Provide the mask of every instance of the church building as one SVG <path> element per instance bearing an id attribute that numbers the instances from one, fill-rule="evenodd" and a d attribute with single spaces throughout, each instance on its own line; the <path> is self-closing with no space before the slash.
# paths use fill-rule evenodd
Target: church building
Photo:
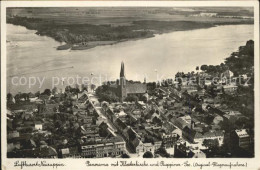
<path id="1" fill-rule="evenodd" d="M 121 101 L 124 101 L 127 96 L 136 95 L 134 96 L 140 97 L 144 95 L 147 91 L 147 87 L 146 82 L 142 83 L 138 82 L 127 81 L 125 75 L 125 69 L 124 64 L 122 61 L 121 66 L 120 74 L 119 85 L 117 86 L 118 90 L 118 94 Z"/>

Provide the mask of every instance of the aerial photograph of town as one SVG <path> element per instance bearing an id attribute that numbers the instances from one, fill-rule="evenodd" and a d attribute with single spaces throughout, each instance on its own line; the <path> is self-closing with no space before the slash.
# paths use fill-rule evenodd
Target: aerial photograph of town
<path id="1" fill-rule="evenodd" d="M 6 83 L 7 133 L 7 158 L 121 158 L 255 158 L 255 139 L 254 28 L 254 9 L 250 7 L 107 7 L 82 7 L 6 7 Z"/>

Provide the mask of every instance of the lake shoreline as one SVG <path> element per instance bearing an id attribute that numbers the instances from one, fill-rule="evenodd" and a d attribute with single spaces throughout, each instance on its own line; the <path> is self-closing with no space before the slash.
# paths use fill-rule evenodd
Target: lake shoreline
<path id="1" fill-rule="evenodd" d="M 56 49 L 59 50 L 86 50 L 100 46 L 110 45 L 114 45 L 120 43 L 130 41 L 134 41 L 150 38 L 152 38 L 156 36 L 154 35 L 150 36 L 140 38 L 128 39 L 117 41 L 109 41 L 105 43 L 93 42 L 89 42 L 93 44 L 89 45 L 81 45 L 69 44 L 65 44 L 57 47 Z"/>
<path id="2" fill-rule="evenodd" d="M 182 30 L 170 30 L 162 32 L 156 31 L 154 34 L 146 36 L 147 37 L 142 37 L 130 39 L 125 39 L 117 41 L 112 41 L 114 42 L 108 41 L 108 43 L 100 44 L 99 41 L 95 42 L 96 41 L 91 41 L 87 43 L 93 43 L 90 45 L 86 45 L 68 44 L 66 42 L 66 44 L 59 46 L 55 49 L 60 50 L 74 50 L 72 51 L 81 50 L 86 50 L 94 48 L 99 46 L 112 45 L 113 45 L 124 42 L 131 41 L 144 40 L 142 39 L 152 38 L 156 36 L 157 35 L 161 35 L 175 32 L 182 31 L 191 31 L 201 29 L 207 29 L 220 26 L 231 25 L 252 25 L 254 24 L 242 23 L 235 23 L 229 24 L 223 24 L 215 25 L 207 27 L 199 28 L 194 28 Z M 50 38 L 52 38 L 51 36 Z M 64 41 L 63 43 L 65 43 Z"/>
<path id="3" fill-rule="evenodd" d="M 133 21 L 131 26 L 126 26 L 112 27 L 109 25 L 96 25 L 86 24 L 78 25 L 79 29 L 76 25 L 53 25 L 49 23 L 45 23 L 45 20 L 39 19 L 30 18 L 22 17 L 15 17 L 13 18 L 7 18 L 7 23 L 15 25 L 23 26 L 30 30 L 35 30 L 37 35 L 42 36 L 48 36 L 61 43 L 67 43 L 64 45 L 57 46 L 57 50 L 87 50 L 99 46 L 116 44 L 122 42 L 143 39 L 154 37 L 157 34 L 162 34 L 174 32 L 179 31 L 187 31 L 201 29 L 205 29 L 214 27 L 222 25 L 238 25 L 253 24 L 252 20 L 245 20 L 234 22 L 218 22 L 220 23 L 212 22 L 182 21 L 159 21 L 153 20 L 149 21 L 145 20 L 141 21 Z"/>
<path id="4" fill-rule="evenodd" d="M 154 71 L 156 67 L 159 71 L 158 75 L 167 78 L 171 78 L 176 72 L 181 71 L 185 72 L 194 70 L 196 66 L 205 64 L 214 65 L 222 62 L 239 46 L 243 45 L 246 40 L 253 39 L 253 25 L 223 26 L 218 26 L 207 29 L 198 29 L 190 31 L 178 31 L 161 34 L 155 34 L 156 37 L 139 40 L 135 42 L 127 41 L 115 44 L 110 46 L 106 45 L 101 46 L 87 50 L 56 50 L 56 47 L 62 44 L 47 36 L 39 36 L 33 31 L 28 30 L 24 27 L 8 24 L 8 40 L 19 45 L 14 48 L 8 48 L 7 62 L 8 70 L 8 75 L 12 75 L 23 70 L 33 69 L 29 75 L 22 76 L 28 78 L 32 76 L 41 78 L 45 77 L 44 84 L 40 87 L 39 83 L 29 89 L 28 86 L 16 86 L 12 85 L 11 78 L 7 80 L 10 87 L 10 92 L 29 91 L 35 91 L 50 87 L 51 83 L 53 77 L 74 77 L 78 76 L 83 77 L 92 73 L 102 76 L 102 81 L 113 77 L 113 80 L 117 78 L 119 66 L 121 61 L 126 62 L 127 78 L 131 80 L 142 81 L 145 73 L 148 82 L 155 81 L 156 77 Z M 73 69 L 48 72 L 53 69 L 59 68 L 61 65 L 66 68 L 73 66 Z M 31 74 L 39 71 L 46 71 L 46 73 Z M 142 63 L 141 65 L 136 65 L 137 62 Z M 238 37 L 235 42 L 233 37 Z M 232 32 L 229 30 L 235 30 Z"/>

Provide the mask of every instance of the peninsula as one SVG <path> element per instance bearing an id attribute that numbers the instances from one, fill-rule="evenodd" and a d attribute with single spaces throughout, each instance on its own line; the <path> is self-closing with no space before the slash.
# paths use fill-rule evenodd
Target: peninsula
<path id="1" fill-rule="evenodd" d="M 199 8 L 192 11 L 183 13 L 183 11 L 169 8 L 167 10 L 159 8 L 153 9 L 148 8 L 140 9 L 122 8 L 121 10 L 113 11 L 108 9 L 98 8 L 89 9 L 91 8 L 70 8 L 65 11 L 55 8 L 45 12 L 44 9 L 24 8 L 23 10 L 15 8 L 10 10 L 7 16 L 7 23 L 24 26 L 28 29 L 37 31 L 36 34 L 43 36 L 48 36 L 53 38 L 57 41 L 64 43 L 64 45 L 57 47 L 57 50 L 64 50 L 68 49 L 75 50 L 82 50 L 91 48 L 102 45 L 110 45 L 124 41 L 140 39 L 153 37 L 154 35 L 176 31 L 181 31 L 208 28 L 220 25 L 249 24 L 253 24 L 252 12 L 245 10 L 239 12 L 239 17 L 237 11 L 226 13 L 223 11 L 216 11 L 216 9 L 209 8 L 206 12 L 202 12 Z M 137 15 L 135 17 L 131 15 Z M 37 13 L 33 11 L 38 11 Z"/>

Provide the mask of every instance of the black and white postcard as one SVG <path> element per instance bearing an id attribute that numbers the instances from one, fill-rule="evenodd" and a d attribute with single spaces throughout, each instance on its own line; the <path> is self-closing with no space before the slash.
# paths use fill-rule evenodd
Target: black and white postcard
<path id="1" fill-rule="evenodd" d="M 117 1 L 53 2 L 49 1 L 41 2 L 6 2 L 1 2 L 1 76 L 2 168 L 7 170 L 12 169 L 131 169 L 244 169 L 259 169 L 259 32 L 259 3 L 255 1 L 223 1 L 207 2 L 203 1 L 169 2 L 150 1 L 136 2 L 131 1 L 121 2 Z"/>

